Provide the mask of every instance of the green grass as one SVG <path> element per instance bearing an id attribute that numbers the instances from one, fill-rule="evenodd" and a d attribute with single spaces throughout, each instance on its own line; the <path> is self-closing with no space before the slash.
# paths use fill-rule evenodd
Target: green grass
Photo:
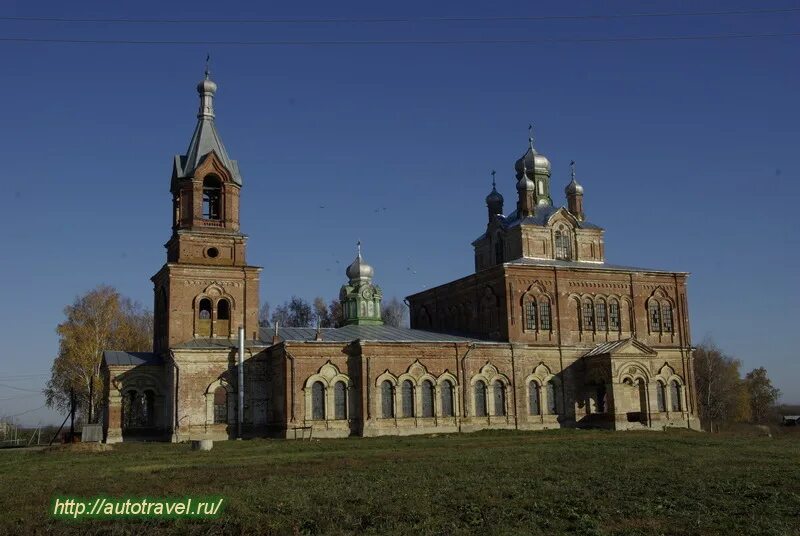
<path id="1" fill-rule="evenodd" d="M 186 444 L 123 444 L 107 452 L 80 452 L 64 449 L 36 452 L 0 452 L 0 533 L 149 534 L 153 532 L 203 534 L 273 533 L 278 534 L 467 534 L 759 534 L 800 534 L 800 436 L 765 438 L 714 435 L 678 431 L 662 433 L 565 430 L 533 433 L 493 432 L 449 436 L 331 440 L 309 442 L 260 440 L 216 443 L 212 452 L 192 452 Z M 52 496 L 64 494 L 85 497 L 96 495 L 166 497 L 219 494 L 226 498 L 224 515 L 215 520 L 115 521 L 88 520 L 73 522 L 51 519 L 48 510 Z"/>

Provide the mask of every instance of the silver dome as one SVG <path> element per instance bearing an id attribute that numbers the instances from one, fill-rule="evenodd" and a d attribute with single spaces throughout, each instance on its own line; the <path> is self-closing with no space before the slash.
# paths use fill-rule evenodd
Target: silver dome
<path id="1" fill-rule="evenodd" d="M 207 93 L 214 94 L 217 90 L 217 85 L 214 81 L 209 78 L 206 78 L 197 84 L 197 90 L 199 94 Z"/>
<path id="2" fill-rule="evenodd" d="M 372 278 L 374 272 L 372 267 L 364 262 L 360 250 L 360 244 L 359 247 L 359 251 L 355 260 L 347 267 L 346 272 L 347 277 L 352 281 L 359 280 L 368 280 Z"/>
<path id="3" fill-rule="evenodd" d="M 549 159 L 545 156 L 539 153 L 531 146 L 530 146 L 523 156 L 518 159 L 515 164 L 515 169 L 517 173 L 522 173 L 524 169 L 533 169 L 535 174 L 545 174 L 549 176 L 551 172 L 551 165 Z"/>
<path id="4" fill-rule="evenodd" d="M 567 195 L 574 194 L 583 194 L 584 190 L 583 186 L 576 182 L 574 176 L 571 181 L 565 188 L 565 192 Z"/>
<path id="5" fill-rule="evenodd" d="M 523 170 L 523 175 L 517 183 L 516 187 L 518 191 L 535 191 L 535 183 L 531 179 L 527 177 L 527 175 Z"/>

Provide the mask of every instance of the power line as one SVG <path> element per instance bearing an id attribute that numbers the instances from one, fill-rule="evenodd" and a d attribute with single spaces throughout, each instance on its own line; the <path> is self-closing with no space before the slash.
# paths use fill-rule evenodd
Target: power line
<path id="1" fill-rule="evenodd" d="M 658 42 L 673 41 L 697 41 L 751 39 L 764 39 L 794 37 L 800 36 L 800 32 L 788 33 L 750 34 L 695 35 L 679 36 L 645 36 L 598 38 L 506 39 L 390 40 L 349 40 L 289 41 L 279 40 L 257 41 L 240 41 L 164 40 L 90 39 L 35 38 L 19 37 L 0 37 L 0 43 L 41 43 L 111 45 L 193 45 L 216 46 L 340 46 L 427 45 L 525 45 L 571 43 L 579 44 L 596 43 Z"/>
<path id="2" fill-rule="evenodd" d="M 41 393 L 41 390 L 35 390 L 22 388 L 11 385 L 0 383 L 0 387 L 2 387 L 16 390 L 25 392 L 32 392 Z"/>
<path id="3" fill-rule="evenodd" d="M 380 23 L 455 22 L 496 22 L 541 21 L 596 20 L 631 18 L 692 17 L 701 16 L 728 16 L 793 13 L 800 11 L 800 8 L 783 8 L 779 9 L 768 9 L 678 12 L 640 12 L 612 14 L 564 15 L 513 16 L 490 16 L 408 17 L 356 18 L 267 18 L 231 19 L 191 18 L 187 19 L 165 18 L 88 18 L 0 16 L 0 20 L 26 22 L 91 23 L 158 24 L 326 24 L 351 23 L 367 24 Z"/>
<path id="4" fill-rule="evenodd" d="M 36 408 L 19 413 L 14 415 L 6 416 L 7 419 L 18 417 L 38 410 L 43 409 L 46 405 L 47 404 L 43 404 L 43 405 Z"/>

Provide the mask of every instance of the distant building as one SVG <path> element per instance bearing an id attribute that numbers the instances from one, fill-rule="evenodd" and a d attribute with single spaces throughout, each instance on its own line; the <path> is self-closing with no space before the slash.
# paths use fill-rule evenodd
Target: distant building
<path id="1" fill-rule="evenodd" d="M 586 219 L 583 188 L 573 174 L 566 188 L 567 207 L 555 208 L 551 198 L 551 162 L 534 149 L 533 140 L 515 166 L 516 208 L 505 216 L 503 198 L 494 184 L 487 198 L 487 227 L 474 242 L 476 273 L 409 297 L 411 330 L 381 325 L 381 291 L 359 248 L 340 293 L 347 325 L 337 329 L 290 328 L 262 329 L 258 327 L 260 268 L 246 263 L 246 237 L 239 229 L 239 202 L 243 181 L 236 161 L 229 156 L 216 129 L 213 99 L 218 87 L 208 76 L 198 84 L 200 107 L 197 125 L 185 155 L 175 156 L 170 189 L 173 201 L 172 235 L 166 245 L 168 262 L 153 276 L 155 329 L 153 353 L 105 352 L 103 366 L 106 383 L 105 439 L 110 442 L 132 439 L 184 440 L 190 437 L 235 438 L 241 410 L 243 436 L 294 436 L 298 430 L 322 437 L 468 431 L 490 428 L 531 430 L 586 426 L 616 429 L 660 429 L 666 426 L 698 429 L 686 293 L 686 273 L 611 265 L 605 262 L 603 229 Z M 246 334 L 242 409 L 238 407 L 239 379 L 237 333 L 241 326 Z"/>

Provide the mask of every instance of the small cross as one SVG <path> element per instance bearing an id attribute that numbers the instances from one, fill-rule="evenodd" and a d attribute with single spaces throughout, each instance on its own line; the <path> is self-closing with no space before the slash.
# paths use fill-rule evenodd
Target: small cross
<path id="1" fill-rule="evenodd" d="M 533 147 L 534 137 L 533 132 L 533 128 L 532 124 L 529 124 L 528 128 L 529 134 L 529 142 L 531 146 L 532 147 Z"/>
<path id="2" fill-rule="evenodd" d="M 361 242 L 359 239 L 357 243 L 357 249 L 358 255 L 360 258 L 361 254 Z"/>
<path id="3" fill-rule="evenodd" d="M 207 54 L 205 69 L 205 78 L 209 80 L 210 74 L 210 53 Z"/>
<path id="4" fill-rule="evenodd" d="M 574 182 L 575 178 L 575 162 L 574 160 L 570 162 L 571 173 L 571 177 Z"/>
<path id="5" fill-rule="evenodd" d="M 494 170 L 492 170 L 491 172 L 492 178 L 492 182 L 493 188 L 494 190 L 496 186 L 495 179 L 496 171 Z"/>

